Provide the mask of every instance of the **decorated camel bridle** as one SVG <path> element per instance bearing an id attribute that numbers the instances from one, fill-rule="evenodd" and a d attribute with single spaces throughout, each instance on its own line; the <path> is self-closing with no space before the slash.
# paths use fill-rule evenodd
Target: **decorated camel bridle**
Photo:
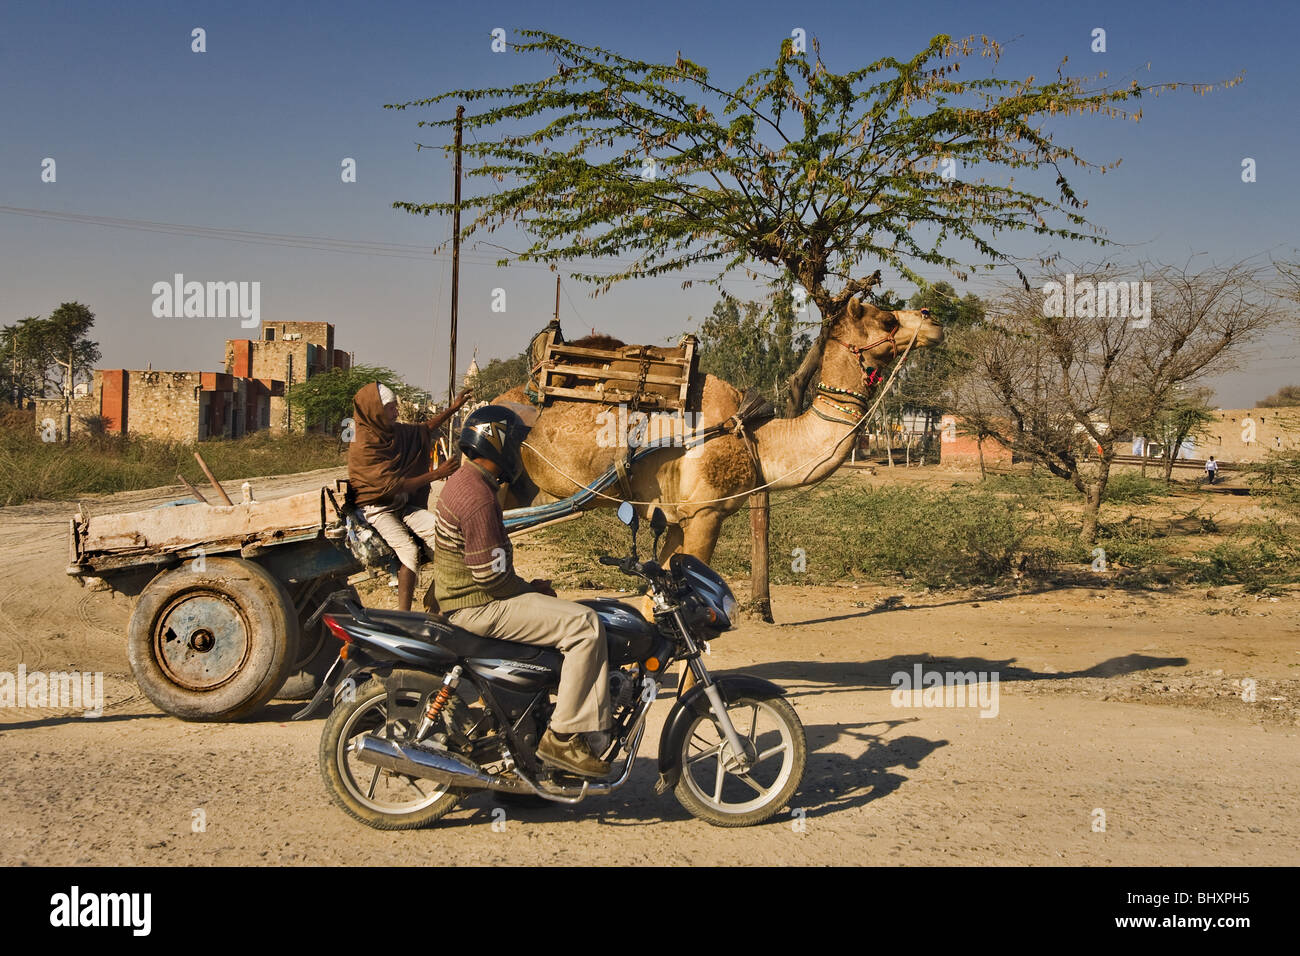
<path id="1" fill-rule="evenodd" d="M 854 354 L 862 374 L 862 391 L 831 386 L 822 381 L 817 381 L 812 411 L 824 420 L 855 426 L 870 402 L 870 394 L 883 379 L 880 367 L 868 363 L 871 350 L 893 339 L 893 335 L 887 335 L 864 346 L 855 346 L 833 337 L 828 340 L 837 344 Z M 849 421 L 827 414 L 816 408 L 818 399 L 832 408 L 849 416 Z M 843 404 L 832 396 L 842 397 L 852 404 Z"/>
<path id="2" fill-rule="evenodd" d="M 871 400 L 870 392 L 874 390 L 884 378 L 879 366 L 868 364 L 871 350 L 885 343 L 894 341 L 894 335 L 890 333 L 863 346 L 855 346 L 833 336 L 827 340 L 838 344 L 854 355 L 862 373 L 862 391 L 831 386 L 819 380 L 816 386 L 816 393 L 811 410 L 824 420 L 854 426 L 860 423 Z M 819 399 L 831 407 L 849 416 L 848 421 L 825 413 L 818 409 L 816 403 Z M 852 404 L 841 404 L 831 396 L 841 397 Z M 929 309 L 922 309 L 922 316 L 929 316 Z"/>

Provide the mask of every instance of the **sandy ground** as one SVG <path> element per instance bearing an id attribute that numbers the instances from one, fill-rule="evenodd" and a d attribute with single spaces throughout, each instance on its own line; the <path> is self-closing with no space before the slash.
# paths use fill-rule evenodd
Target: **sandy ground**
<path id="1" fill-rule="evenodd" d="M 50 709 L 0 709 L 0 863 L 118 865 L 428 863 L 1084 864 L 1275 865 L 1300 863 L 1300 626 L 1295 595 L 1259 600 L 1230 590 L 1132 594 L 1107 588 L 907 594 L 884 588 L 774 588 L 775 626 L 748 621 L 715 643 L 706 662 L 715 671 L 743 670 L 786 686 L 809 734 L 808 774 L 790 809 L 766 825 L 734 832 L 690 818 L 671 796 L 653 795 L 658 730 L 673 695 L 659 700 L 629 784 L 615 795 L 570 808 L 503 809 L 486 793 L 470 797 L 432 830 L 386 834 L 355 823 L 332 806 L 320 781 L 316 752 L 322 721 L 288 722 L 295 705 L 275 704 L 251 723 L 191 725 L 162 714 L 138 693 L 127 669 L 123 635 L 130 607 L 124 598 L 82 590 L 66 576 L 68 504 L 41 503 L 0 510 L 0 669 L 104 671 L 106 708 L 98 720 Z M 997 716 L 983 717 L 979 708 L 896 706 L 890 676 L 918 665 L 926 670 L 998 672 Z M 131 511 L 176 498 L 176 488 L 85 499 L 92 512 Z M 333 471 L 253 481 L 261 499 L 318 487 Z M 543 567 L 523 539 L 519 551 L 522 572 L 544 574 Z"/>

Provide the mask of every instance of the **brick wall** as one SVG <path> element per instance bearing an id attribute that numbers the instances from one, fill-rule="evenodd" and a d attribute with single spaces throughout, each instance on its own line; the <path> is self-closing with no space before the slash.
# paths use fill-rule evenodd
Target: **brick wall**
<path id="1" fill-rule="evenodd" d="M 980 444 L 974 437 L 962 434 L 960 420 L 951 415 L 942 417 L 940 424 L 940 464 L 963 464 L 978 463 L 980 458 Z M 1011 450 L 994 439 L 984 439 L 983 444 L 983 457 L 986 464 L 1011 464 L 1013 459 Z"/>

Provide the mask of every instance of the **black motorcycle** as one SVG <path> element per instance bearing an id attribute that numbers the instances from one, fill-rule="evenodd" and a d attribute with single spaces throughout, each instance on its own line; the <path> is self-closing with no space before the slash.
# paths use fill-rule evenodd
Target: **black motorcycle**
<path id="1" fill-rule="evenodd" d="M 606 740 L 595 741 L 592 750 L 612 765 L 609 777 L 599 781 L 575 776 L 540 762 L 534 751 L 549 722 L 563 657 L 554 649 L 476 636 L 435 615 L 363 608 L 354 588 L 336 592 L 321 608 L 339 607 L 342 613 L 323 613 L 325 624 L 344 644 L 319 693 L 294 719 L 305 718 L 328 700 L 335 705 L 322 730 L 320 769 L 331 797 L 349 815 L 378 829 L 409 829 L 439 820 L 472 790 L 490 790 L 570 804 L 615 791 L 627 782 L 644 733 L 646 717 L 673 663 L 685 661 L 695 684 L 678 696 L 666 718 L 660 737 L 658 794 L 671 789 L 687 811 L 711 824 L 727 827 L 753 825 L 772 818 L 793 798 L 807 765 L 805 729 L 779 686 L 739 673 L 712 677 L 701 658 L 706 644 L 731 627 L 736 601 L 722 578 L 696 557 L 675 553 L 666 567 L 636 558 L 637 514 L 624 502 L 618 516 L 632 531 L 632 552 L 622 559 L 603 555 L 599 561 L 645 581 L 653 614 L 612 599 L 582 600 L 600 615 L 607 637 L 613 726 Z M 656 550 L 667 521 L 657 507 L 650 515 Z"/>

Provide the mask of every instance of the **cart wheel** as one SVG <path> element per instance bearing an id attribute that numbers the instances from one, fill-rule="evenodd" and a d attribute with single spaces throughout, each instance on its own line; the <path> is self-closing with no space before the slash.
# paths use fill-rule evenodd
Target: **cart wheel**
<path id="1" fill-rule="evenodd" d="M 300 612 L 300 636 L 299 651 L 290 668 L 289 676 L 275 695 L 275 699 L 293 701 L 310 700 L 319 689 L 327 673 L 337 658 L 342 642 L 329 631 L 323 621 L 318 621 L 309 632 L 301 628 L 302 621 L 310 617 L 319 606 L 320 600 L 314 600 Z M 323 584 L 316 593 L 322 600 L 334 591 L 346 586 L 347 580 L 345 576 Z"/>
<path id="2" fill-rule="evenodd" d="M 299 626 L 291 601 L 283 586 L 261 566 L 239 558 L 209 557 L 202 570 L 194 570 L 193 561 L 159 574 L 142 592 L 131 617 L 128 635 L 128 657 L 138 686 L 157 707 L 181 719 L 199 721 L 232 721 L 249 715 L 267 703 L 283 683 L 298 652 Z"/>

